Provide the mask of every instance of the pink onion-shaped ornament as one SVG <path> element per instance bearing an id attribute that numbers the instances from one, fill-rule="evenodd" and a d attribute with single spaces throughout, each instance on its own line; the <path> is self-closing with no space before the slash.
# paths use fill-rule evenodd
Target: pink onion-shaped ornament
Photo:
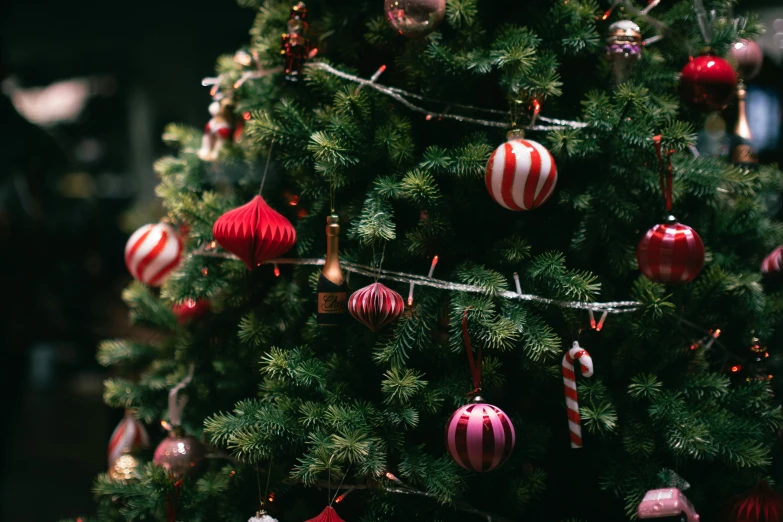
<path id="1" fill-rule="evenodd" d="M 332 506 L 327 506 L 320 514 L 313 518 L 306 521 L 307 522 L 345 522 L 336 512 Z"/>
<path id="2" fill-rule="evenodd" d="M 639 267 L 643 274 L 650 280 L 661 283 L 684 283 L 693 280 L 699 273 L 704 265 L 705 257 L 705 251 L 703 243 L 699 235 L 691 227 L 679 223 L 671 216 L 667 223 L 657 225 L 651 228 L 641 240 L 638 245 L 636 254 Z"/>
<path id="3" fill-rule="evenodd" d="M 348 309 L 351 315 L 366 326 L 373 332 L 377 332 L 398 318 L 404 310 L 404 302 L 401 295 L 382 284 L 376 282 L 353 293 L 349 298 Z"/>
<path id="4" fill-rule="evenodd" d="M 217 242 L 226 250 L 237 255 L 251 271 L 265 261 L 282 255 L 289 251 L 296 242 L 296 231 L 290 222 L 283 216 L 271 208 L 261 196 L 255 196 L 249 203 L 225 213 L 216 221 L 213 227 L 213 234 Z"/>
<path id="5" fill-rule="evenodd" d="M 184 302 L 172 305 L 172 310 L 177 317 L 180 324 L 186 324 L 195 319 L 198 319 L 203 317 L 211 311 L 211 306 L 208 300 L 201 299 L 197 300 L 191 299 L 186 299 Z"/>
<path id="6" fill-rule="evenodd" d="M 761 265 L 761 271 L 763 274 L 770 275 L 779 274 L 783 267 L 783 246 L 778 246 L 764 259 Z"/>
<path id="7" fill-rule="evenodd" d="M 493 470 L 505 463 L 512 453 L 515 443 L 515 431 L 513 425 L 507 415 L 500 409 L 492 405 L 481 402 L 475 402 L 464 406 L 455 411 L 447 424 L 445 432 L 446 446 L 451 457 L 463 468 L 477 472 L 484 472 Z"/>
<path id="8" fill-rule="evenodd" d="M 163 467 L 171 472 L 175 476 L 179 478 L 196 471 L 200 466 L 205 457 L 206 451 L 204 444 L 197 439 L 191 436 L 182 434 L 179 429 L 174 429 L 157 447 L 154 454 L 153 461 L 155 464 Z"/>
<path id="9" fill-rule="evenodd" d="M 152 286 L 160 286 L 171 272 L 180 264 L 183 247 L 180 237 L 171 225 L 163 223 L 145 225 L 134 232 L 127 241 L 125 251 L 125 260 L 127 268 L 133 277 L 142 283 Z"/>
<path id="10" fill-rule="evenodd" d="M 131 410 L 127 409 L 124 416 L 111 435 L 107 453 L 109 469 L 124 453 L 131 453 L 141 448 L 149 446 L 149 437 L 143 424 L 136 417 Z"/>

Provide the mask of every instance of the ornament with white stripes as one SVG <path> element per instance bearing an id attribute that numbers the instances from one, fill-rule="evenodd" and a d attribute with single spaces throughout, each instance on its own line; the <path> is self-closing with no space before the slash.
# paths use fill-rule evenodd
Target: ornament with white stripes
<path id="1" fill-rule="evenodd" d="M 108 462 L 109 468 L 124 454 L 134 452 L 142 448 L 149 446 L 149 437 L 143 424 L 136 417 L 131 410 L 126 410 L 123 418 L 112 433 L 108 448 Z"/>
<path id="2" fill-rule="evenodd" d="M 353 293 L 349 299 L 348 306 L 349 313 L 357 320 L 361 322 L 373 332 L 377 332 L 398 318 L 404 310 L 404 302 L 401 295 L 380 283 L 376 282 Z"/>
<path id="3" fill-rule="evenodd" d="M 454 412 L 446 426 L 445 434 L 447 450 L 456 463 L 465 469 L 477 472 L 484 472 L 494 470 L 507 461 L 513 450 L 515 443 L 515 432 L 512 422 L 504 412 L 495 406 L 484 403 L 481 397 L 476 396 L 471 404 L 463 406 Z"/>
<path id="4" fill-rule="evenodd" d="M 151 286 L 160 286 L 172 271 L 176 269 L 181 261 L 183 246 L 180 237 L 171 225 L 164 223 L 144 225 L 131 235 L 126 244 L 125 253 L 126 266 L 133 277 L 141 282 Z"/>
<path id="5" fill-rule="evenodd" d="M 542 145 L 532 140 L 523 139 L 524 135 L 521 131 L 513 130 L 507 134 L 508 141 L 497 148 L 490 157 L 486 168 L 485 183 L 490 196 L 501 206 L 514 211 L 523 211 L 535 209 L 547 201 L 553 192 L 558 178 L 556 164 L 550 152 Z"/>
<path id="6" fill-rule="evenodd" d="M 692 228 L 677 222 L 676 218 L 669 216 L 665 224 L 659 224 L 651 228 L 641 240 L 637 248 L 636 256 L 640 270 L 650 280 L 661 283 L 684 283 L 693 280 L 699 273 L 704 265 L 705 257 L 705 251 L 703 243 L 698 234 Z"/>
<path id="7" fill-rule="evenodd" d="M 572 448 L 579 448 L 583 447 L 583 443 L 581 433 L 581 425 L 576 384 L 576 376 L 574 370 L 574 361 L 578 360 L 580 364 L 580 369 L 583 376 L 588 377 L 592 376 L 593 372 L 593 366 L 592 359 L 586 350 L 582 349 L 576 340 L 572 347 L 564 356 L 562 363 L 562 372 L 563 378 L 568 421 Z"/>
<path id="8" fill-rule="evenodd" d="M 765 275 L 772 276 L 770 275 L 780 274 L 783 269 L 783 246 L 778 246 L 766 257 L 764 259 L 761 265 L 761 272 Z"/>

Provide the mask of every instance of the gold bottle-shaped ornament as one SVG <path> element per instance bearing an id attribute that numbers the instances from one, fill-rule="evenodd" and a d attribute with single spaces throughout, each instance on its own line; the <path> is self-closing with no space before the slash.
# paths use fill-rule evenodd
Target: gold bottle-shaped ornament
<path id="1" fill-rule="evenodd" d="M 329 326 L 342 324 L 345 320 L 347 311 L 348 290 L 339 261 L 339 234 L 340 230 L 339 217 L 333 214 L 327 217 L 326 233 L 327 239 L 326 260 L 317 284 L 317 316 L 318 324 L 322 326 Z"/>
<path id="2" fill-rule="evenodd" d="M 758 169 L 758 160 L 755 153 L 752 148 L 751 143 L 752 136 L 747 118 L 745 101 L 746 91 L 744 84 L 740 82 L 737 89 L 738 111 L 738 117 L 734 132 L 732 151 L 732 163 L 736 166 L 747 169 Z"/>

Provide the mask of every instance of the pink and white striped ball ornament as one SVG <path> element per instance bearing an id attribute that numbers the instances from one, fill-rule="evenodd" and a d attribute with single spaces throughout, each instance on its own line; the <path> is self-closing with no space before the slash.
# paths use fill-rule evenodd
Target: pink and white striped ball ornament
<path id="1" fill-rule="evenodd" d="M 123 454 L 134 452 L 141 448 L 148 447 L 150 443 L 146 429 L 139 419 L 138 420 L 131 410 L 126 410 L 125 415 L 113 432 L 110 439 L 107 456 L 110 469 Z"/>
<path id="2" fill-rule="evenodd" d="M 542 145 L 532 140 L 522 139 L 522 134 L 517 131 L 511 131 L 508 136 L 508 141 L 497 148 L 490 157 L 486 168 L 485 183 L 490 196 L 500 205 L 513 211 L 523 211 L 535 209 L 544 203 L 553 193 L 558 177 L 555 161 L 550 152 Z"/>
<path id="3" fill-rule="evenodd" d="M 404 310 L 404 302 L 401 295 L 382 284 L 377 282 L 353 292 L 348 303 L 348 311 L 355 319 L 361 322 L 373 332 L 377 332 L 398 318 Z"/>
<path id="4" fill-rule="evenodd" d="M 445 435 L 447 450 L 456 463 L 465 469 L 477 472 L 484 472 L 493 470 L 505 463 L 511 454 L 515 444 L 515 431 L 513 425 L 507 415 L 500 409 L 492 405 L 483 403 L 478 396 L 473 403 L 463 406 L 454 412 L 446 426 Z"/>
<path id="5" fill-rule="evenodd" d="M 705 257 L 705 251 L 703 243 L 696 231 L 685 225 L 679 223 L 670 215 L 666 223 L 657 225 L 651 228 L 641 240 L 637 248 L 636 254 L 639 267 L 643 274 L 652 281 L 663 283 L 684 283 L 693 280 L 699 273 L 704 265 Z"/>
<path id="6" fill-rule="evenodd" d="M 165 223 L 144 225 L 133 233 L 126 244 L 125 253 L 126 266 L 133 277 L 141 282 L 151 286 L 160 286 L 171 272 L 176 269 L 181 260 L 183 247 L 181 239 L 173 227 Z"/>

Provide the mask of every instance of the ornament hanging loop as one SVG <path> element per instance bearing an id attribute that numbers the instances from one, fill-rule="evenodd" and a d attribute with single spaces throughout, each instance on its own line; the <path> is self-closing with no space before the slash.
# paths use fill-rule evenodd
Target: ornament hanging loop
<path id="1" fill-rule="evenodd" d="M 482 353 L 480 345 L 474 359 L 474 356 L 469 333 L 467 319 L 468 312 L 472 307 L 468 306 L 463 312 L 462 321 L 462 328 L 463 338 L 469 363 L 470 370 L 472 375 L 474 389 L 466 395 L 469 397 L 474 397 L 474 403 L 478 397 L 477 397 L 481 390 L 481 375 Z"/>
<path id="2" fill-rule="evenodd" d="M 191 362 L 187 376 L 170 390 L 168 400 L 169 414 L 169 418 L 171 422 L 171 431 L 180 427 L 182 419 L 182 412 L 187 402 L 187 395 L 179 396 L 179 392 L 187 386 L 191 381 L 194 375 L 194 364 Z"/>
<path id="3" fill-rule="evenodd" d="M 672 206 L 673 178 L 673 170 L 671 158 L 675 151 L 671 149 L 666 152 L 666 159 L 664 160 L 662 149 L 662 135 L 657 135 L 653 138 L 659 169 L 659 185 L 665 204 L 665 208 L 667 212 L 671 212 Z"/>

